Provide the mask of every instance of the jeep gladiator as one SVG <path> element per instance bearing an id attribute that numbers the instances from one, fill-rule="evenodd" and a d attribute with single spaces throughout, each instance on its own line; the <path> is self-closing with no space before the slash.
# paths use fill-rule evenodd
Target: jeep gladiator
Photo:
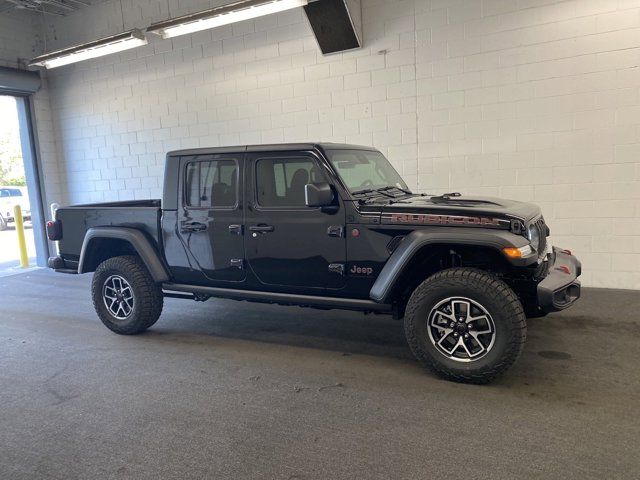
<path id="1" fill-rule="evenodd" d="M 566 308 L 579 299 L 581 264 L 570 251 L 548 246 L 549 230 L 537 205 L 494 198 L 468 198 L 457 193 L 436 196 L 412 193 L 388 160 L 374 148 L 325 143 L 191 149 L 167 153 L 163 199 L 60 207 L 47 225 L 49 239 L 57 242 L 59 255 L 49 259 L 49 266 L 57 271 L 82 274 L 93 271 L 92 296 L 97 315 L 108 328 L 119 334 L 136 334 L 154 325 L 162 312 L 164 296 L 203 301 L 213 297 L 330 309 L 343 309 L 388 314 L 403 320 L 408 344 L 419 361 L 430 370 L 449 380 L 486 384 L 511 366 L 521 352 L 526 338 L 526 319 Z"/>

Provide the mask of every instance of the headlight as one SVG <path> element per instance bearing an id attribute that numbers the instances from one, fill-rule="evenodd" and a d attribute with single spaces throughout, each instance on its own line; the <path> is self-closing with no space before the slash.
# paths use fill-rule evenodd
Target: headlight
<path id="1" fill-rule="evenodd" d="M 529 241 L 531 245 L 536 251 L 539 249 L 540 241 L 540 234 L 539 230 L 536 225 L 537 224 L 533 224 L 528 227 L 527 234 L 527 238 Z"/>

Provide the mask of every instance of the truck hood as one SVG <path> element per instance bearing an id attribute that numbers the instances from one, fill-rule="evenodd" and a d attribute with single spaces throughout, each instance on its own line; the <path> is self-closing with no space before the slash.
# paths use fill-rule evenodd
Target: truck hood
<path id="1" fill-rule="evenodd" d="M 416 224 L 433 223 L 425 220 L 424 215 L 463 217 L 475 219 L 481 219 L 489 227 L 491 218 L 505 220 L 518 219 L 526 223 L 541 215 L 541 210 L 537 205 L 513 200 L 489 197 L 472 197 L 462 196 L 445 198 L 441 197 L 413 195 L 394 200 L 377 198 L 365 204 L 373 209 L 380 209 L 382 223 L 395 223 Z"/>

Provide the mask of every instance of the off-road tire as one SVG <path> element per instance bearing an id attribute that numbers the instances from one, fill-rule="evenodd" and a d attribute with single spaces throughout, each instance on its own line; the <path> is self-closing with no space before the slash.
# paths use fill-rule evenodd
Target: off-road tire
<path id="1" fill-rule="evenodd" d="M 106 327 L 118 334 L 129 335 L 137 334 L 152 326 L 158 320 L 163 308 L 163 296 L 161 287 L 154 282 L 148 270 L 138 256 L 118 256 L 106 260 L 97 267 L 92 280 L 92 295 L 94 307 L 100 319 Z M 129 316 L 125 319 L 119 319 L 110 312 L 103 297 L 104 284 L 113 276 L 123 277 L 133 290 L 133 307 Z"/>
<path id="2" fill-rule="evenodd" d="M 440 377 L 457 382 L 480 384 L 489 383 L 512 366 L 522 351 L 526 338 L 526 320 L 521 303 L 511 288 L 501 280 L 490 274 L 480 270 L 465 268 L 451 268 L 437 273 L 423 281 L 413 292 L 407 304 L 404 320 L 406 338 L 413 353 L 422 365 Z M 454 361 L 436 348 L 429 335 L 428 317 L 433 308 L 440 302 L 450 297 L 466 297 L 482 304 L 490 315 L 495 326 L 494 343 L 485 356 L 466 362 Z"/>
<path id="3" fill-rule="evenodd" d="M 1 214 L 0 217 L 0 231 L 4 231 L 8 228 L 8 224 L 7 222 Z"/>

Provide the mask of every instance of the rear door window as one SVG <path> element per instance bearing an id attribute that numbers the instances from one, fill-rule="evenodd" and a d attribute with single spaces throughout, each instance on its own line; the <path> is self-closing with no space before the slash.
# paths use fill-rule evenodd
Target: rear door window
<path id="1" fill-rule="evenodd" d="M 210 161 L 196 161 L 187 163 L 185 179 L 185 202 L 186 206 L 198 208 L 227 208 L 235 206 L 237 202 L 238 165 L 235 159 L 219 159 Z"/>

